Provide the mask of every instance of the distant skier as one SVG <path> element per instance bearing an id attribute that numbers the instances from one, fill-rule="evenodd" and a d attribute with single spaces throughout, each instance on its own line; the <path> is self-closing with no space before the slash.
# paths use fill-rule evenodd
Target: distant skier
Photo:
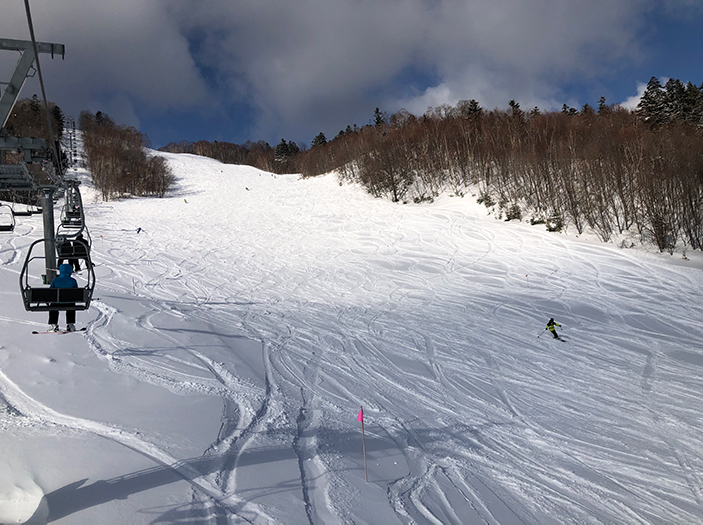
<path id="1" fill-rule="evenodd" d="M 550 318 L 550 319 L 546 326 L 545 330 L 549 330 L 552 334 L 555 339 L 559 339 L 559 337 L 555 329 L 555 326 L 559 326 L 561 329 L 561 325 L 555 322 L 554 318 Z"/>
<path id="2" fill-rule="evenodd" d="M 72 268 L 71 264 L 61 264 L 59 268 L 60 275 L 53 279 L 49 288 L 78 288 L 77 281 L 71 276 L 72 272 Z M 59 310 L 51 310 L 49 313 L 49 331 L 59 331 L 58 321 L 59 319 Z M 66 312 L 67 331 L 75 331 L 75 324 L 76 310 L 65 310 Z"/>

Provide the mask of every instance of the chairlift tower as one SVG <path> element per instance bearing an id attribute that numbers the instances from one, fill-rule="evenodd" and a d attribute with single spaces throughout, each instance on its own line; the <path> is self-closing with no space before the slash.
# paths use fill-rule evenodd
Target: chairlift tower
<path id="1" fill-rule="evenodd" d="M 28 77 L 29 72 L 34 65 L 36 58 L 32 41 L 17 40 L 11 39 L 0 39 L 0 50 L 19 51 L 20 57 L 17 63 L 14 73 L 9 81 L 0 97 L 0 128 L 4 128 L 11 112 Z M 61 55 L 63 59 L 65 55 L 65 46 L 60 44 L 37 42 L 37 49 L 38 53 L 50 53 L 53 59 L 55 55 Z"/>
<path id="2" fill-rule="evenodd" d="M 35 52 L 50 54 L 53 59 L 55 55 L 65 56 L 65 46 L 61 44 L 39 42 L 35 44 L 31 41 L 8 39 L 0 39 L 0 51 L 16 51 L 21 54 L 10 81 L 2 83 L 3 89 L 0 94 L 0 190 L 36 191 L 41 188 L 43 201 L 43 216 L 46 264 L 46 278 L 49 283 L 56 275 L 56 252 L 54 232 L 53 199 L 56 185 L 62 182 L 57 174 L 47 173 L 52 183 L 40 187 L 27 165 L 44 162 L 50 153 L 45 140 L 39 138 L 7 137 L 4 128 L 30 72 L 37 60 Z M 20 152 L 23 156 L 19 165 L 3 165 L 3 150 L 12 150 Z M 56 167 L 60 162 L 60 158 L 53 158 Z"/>

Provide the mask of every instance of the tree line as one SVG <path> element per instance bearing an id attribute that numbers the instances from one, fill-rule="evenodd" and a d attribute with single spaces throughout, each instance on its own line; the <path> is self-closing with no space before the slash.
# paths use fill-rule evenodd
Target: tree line
<path id="1" fill-rule="evenodd" d="M 16 102 L 4 128 L 8 136 L 44 138 L 49 143 L 50 135 L 44 110 L 42 104 L 36 94 L 30 99 L 21 99 Z M 53 131 L 56 139 L 60 139 L 63 134 L 65 123 L 65 117 L 60 107 L 52 102 L 48 102 Z"/>
<path id="2" fill-rule="evenodd" d="M 99 111 L 94 114 L 88 111 L 81 111 L 79 118 L 79 126 L 83 133 L 84 147 L 87 159 L 88 168 L 91 173 L 94 185 L 105 201 L 124 196 L 154 196 L 163 197 L 166 192 L 175 182 L 175 178 L 163 157 L 147 155 L 146 149 L 150 144 L 148 137 L 132 127 L 116 125 L 108 115 Z"/>
<path id="3" fill-rule="evenodd" d="M 525 112 L 516 101 L 511 101 L 507 110 L 484 111 L 474 99 L 430 109 L 419 118 L 403 110 L 388 117 L 377 109 L 369 126 L 342 131 L 334 140 L 317 145 L 298 155 L 295 162 L 305 177 L 337 171 L 342 179 L 361 183 L 371 194 L 398 202 L 429 202 L 446 190 L 461 196 L 477 188 L 479 200 L 508 220 L 524 218 L 553 230 L 572 227 L 580 234 L 590 227 L 604 242 L 612 239 L 613 235 L 635 230 L 644 242 L 653 242 L 661 250 L 673 251 L 676 245 L 703 250 L 703 87 L 671 80 L 664 86 L 652 78 L 636 112 L 600 101 L 596 109 L 587 104 L 579 111 L 565 105 L 561 112 L 541 112 L 537 107 Z"/>
<path id="4" fill-rule="evenodd" d="M 479 200 L 506 220 L 521 219 L 544 224 L 551 230 L 574 228 L 579 234 L 590 228 L 605 242 L 624 232 L 636 232 L 643 241 L 672 252 L 678 245 L 703 251 L 703 87 L 673 79 L 664 84 L 652 77 L 635 112 L 608 103 L 602 97 L 595 108 L 587 104 L 578 109 L 564 105 L 561 112 L 543 112 L 536 107 L 526 111 L 513 99 L 505 109 L 484 110 L 475 99 L 433 108 L 420 117 L 403 110 L 389 116 L 377 108 L 368 126 L 348 126 L 329 142 L 322 132 L 313 139 L 310 147 L 283 139 L 275 148 L 263 141 L 238 144 L 215 141 L 169 143 L 162 151 L 195 154 L 214 158 L 226 163 L 245 164 L 276 173 L 301 173 L 306 177 L 337 171 L 342 179 L 359 183 L 375 196 L 405 203 L 431 201 L 446 190 L 460 196 L 477 190 Z M 130 136 L 136 145 L 139 133 L 132 129 L 121 141 L 125 143 Z M 132 179 L 123 172 L 125 182 Z"/>
<path id="5" fill-rule="evenodd" d="M 268 142 L 261 140 L 257 142 L 248 141 L 241 145 L 222 141 L 203 141 L 191 142 L 187 141 L 171 142 L 158 150 L 171 153 L 187 153 L 209 157 L 228 164 L 234 164 L 249 165 L 265 171 L 279 174 L 288 173 L 300 173 L 299 159 L 301 154 L 308 150 L 304 143 L 297 143 L 283 139 L 273 148 Z M 317 144 L 313 140 L 313 145 Z"/>

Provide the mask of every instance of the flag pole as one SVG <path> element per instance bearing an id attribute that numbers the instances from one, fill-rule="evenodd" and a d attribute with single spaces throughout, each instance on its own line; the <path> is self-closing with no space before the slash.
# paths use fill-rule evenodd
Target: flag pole
<path id="1" fill-rule="evenodd" d="M 358 417 L 358 421 L 360 421 L 362 425 L 362 434 L 363 452 L 364 464 L 365 476 L 365 480 L 368 484 L 367 464 L 366 460 L 365 437 L 364 425 L 363 410 L 363 406 L 361 406 L 360 411 Z"/>

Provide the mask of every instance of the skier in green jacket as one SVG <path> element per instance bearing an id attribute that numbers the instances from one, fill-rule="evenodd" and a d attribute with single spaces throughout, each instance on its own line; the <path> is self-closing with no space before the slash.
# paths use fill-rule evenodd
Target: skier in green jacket
<path id="1" fill-rule="evenodd" d="M 554 318 L 550 318 L 550 319 L 546 326 L 545 330 L 549 330 L 552 334 L 554 338 L 559 339 L 559 337 L 555 329 L 555 325 L 561 327 L 561 325 L 555 322 Z"/>

